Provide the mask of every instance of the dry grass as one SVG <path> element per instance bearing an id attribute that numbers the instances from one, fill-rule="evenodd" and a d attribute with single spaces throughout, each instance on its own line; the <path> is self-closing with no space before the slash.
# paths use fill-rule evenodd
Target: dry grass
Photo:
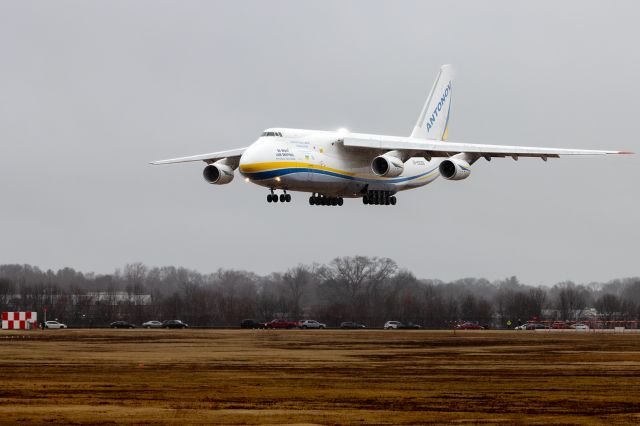
<path id="1" fill-rule="evenodd" d="M 571 424 L 640 423 L 640 335 L 549 334 L 479 331 L 457 332 L 399 331 L 359 331 L 177 330 L 49 330 L 45 332 L 0 332 L 0 423 L 152 423 L 294 423 L 349 424 L 444 423 L 538 423 Z"/>

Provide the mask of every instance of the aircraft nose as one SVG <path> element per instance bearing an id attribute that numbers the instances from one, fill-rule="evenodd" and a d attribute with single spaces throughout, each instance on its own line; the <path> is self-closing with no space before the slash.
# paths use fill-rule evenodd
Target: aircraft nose
<path id="1" fill-rule="evenodd" d="M 239 170 L 242 175 L 249 177 L 253 167 L 251 166 L 259 162 L 260 153 L 260 149 L 254 143 L 245 150 L 240 159 L 239 166 Z"/>

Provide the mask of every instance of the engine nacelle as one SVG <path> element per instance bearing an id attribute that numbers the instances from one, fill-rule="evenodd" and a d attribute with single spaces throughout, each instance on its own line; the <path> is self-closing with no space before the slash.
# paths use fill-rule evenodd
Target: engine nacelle
<path id="1" fill-rule="evenodd" d="M 215 184 L 219 185 L 226 184 L 232 181 L 234 177 L 234 172 L 232 168 L 225 164 L 219 162 L 212 164 L 208 165 L 203 171 L 203 176 L 206 181 L 211 184 Z"/>
<path id="2" fill-rule="evenodd" d="M 441 175 L 444 179 L 451 180 L 461 180 L 467 178 L 470 174 L 470 167 L 469 163 L 461 159 L 455 158 L 450 158 L 441 162 L 439 166 L 439 171 Z"/>
<path id="3" fill-rule="evenodd" d="M 404 171 L 404 165 L 402 161 L 396 157 L 392 156 L 393 155 L 384 154 L 373 159 L 371 165 L 371 169 L 374 174 L 378 176 L 393 177 L 399 176 Z"/>

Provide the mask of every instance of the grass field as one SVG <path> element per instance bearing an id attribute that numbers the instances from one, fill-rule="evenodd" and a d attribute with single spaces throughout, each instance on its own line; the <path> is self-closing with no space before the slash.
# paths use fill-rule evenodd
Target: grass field
<path id="1" fill-rule="evenodd" d="M 261 330 L 50 330 L 43 332 L 0 332 L 0 423 L 204 423 L 221 423 L 420 424 L 434 422 L 575 424 L 640 423 L 640 335 L 598 335 L 586 333 L 549 334 L 532 332 L 467 331 L 459 332 L 344 330 L 281 331 Z"/>

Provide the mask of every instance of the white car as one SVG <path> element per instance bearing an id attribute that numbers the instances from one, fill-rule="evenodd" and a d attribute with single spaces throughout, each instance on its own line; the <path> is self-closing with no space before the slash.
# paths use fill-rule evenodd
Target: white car
<path id="1" fill-rule="evenodd" d="M 60 323 L 57 321 L 46 321 L 45 324 L 45 328 L 52 329 L 63 329 L 67 328 L 67 325 L 62 323 Z"/>
<path id="2" fill-rule="evenodd" d="M 299 327 L 304 329 L 311 328 L 323 329 L 326 328 L 326 324 L 320 323 L 314 320 L 304 320 L 299 322 Z"/>
<path id="3" fill-rule="evenodd" d="M 141 326 L 144 328 L 162 328 L 163 323 L 159 321 L 151 320 L 153 321 L 148 321 L 142 324 Z"/>
<path id="4" fill-rule="evenodd" d="M 589 326 L 585 324 L 583 324 L 579 323 L 581 324 L 576 324 L 573 326 L 571 327 L 574 328 L 576 330 L 589 330 Z"/>
<path id="5" fill-rule="evenodd" d="M 384 328 L 385 330 L 390 329 L 398 329 L 401 325 L 402 327 L 402 323 L 398 321 L 388 321 L 384 324 Z"/>

